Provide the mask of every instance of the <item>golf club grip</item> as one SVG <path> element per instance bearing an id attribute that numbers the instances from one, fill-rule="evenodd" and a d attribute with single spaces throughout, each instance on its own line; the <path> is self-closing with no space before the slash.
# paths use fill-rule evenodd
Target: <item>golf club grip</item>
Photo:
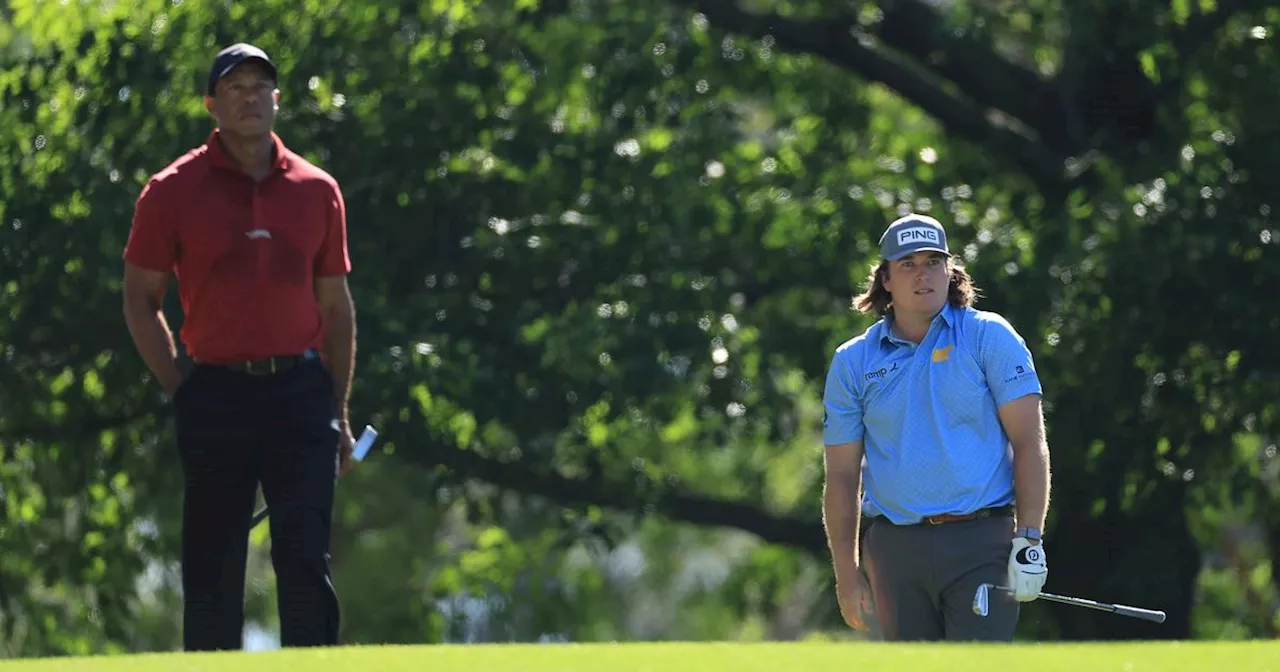
<path id="1" fill-rule="evenodd" d="M 1158 623 L 1163 623 L 1166 618 L 1165 612 L 1156 610 L 1151 610 L 1121 605 L 1114 605 L 1115 613 L 1118 615 L 1141 619 Z"/>
<path id="2" fill-rule="evenodd" d="M 1041 592 L 1038 598 L 1050 601 L 1075 606 L 1110 612 L 1117 615 L 1160 623 L 1165 621 L 1167 615 L 1163 611 L 1144 609 L 1135 607 L 1098 602 L 1096 601 Z M 998 585 L 997 588 L 1005 592 L 1012 593 L 1012 589 Z"/>
<path id="3" fill-rule="evenodd" d="M 1164 622 L 1166 615 L 1163 611 L 1151 610 L 1128 606 L 1100 602 L 1079 598 L 1069 597 L 1045 593 L 1041 593 L 1039 597 L 1052 601 L 1109 612 L 1117 615 L 1160 623 Z"/>

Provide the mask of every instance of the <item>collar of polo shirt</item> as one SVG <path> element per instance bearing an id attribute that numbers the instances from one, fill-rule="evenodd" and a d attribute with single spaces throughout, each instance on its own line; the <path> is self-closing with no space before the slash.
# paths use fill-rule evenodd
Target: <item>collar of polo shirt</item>
<path id="1" fill-rule="evenodd" d="M 940 319 L 949 327 L 954 327 L 956 320 L 956 312 L 958 309 L 949 300 L 933 319 L 933 323 Z M 891 309 L 884 317 L 883 332 L 881 336 L 882 340 L 901 342 L 907 342 L 894 335 L 892 331 L 893 317 L 893 313 Z"/>
<path id="2" fill-rule="evenodd" d="M 217 167 L 243 172 L 243 168 L 225 149 L 219 140 L 219 129 L 214 128 L 208 139 L 209 157 L 212 164 Z M 281 138 L 273 131 L 271 136 L 274 147 L 272 168 L 287 171 L 290 167 L 290 162 L 288 158 L 288 152 Z"/>

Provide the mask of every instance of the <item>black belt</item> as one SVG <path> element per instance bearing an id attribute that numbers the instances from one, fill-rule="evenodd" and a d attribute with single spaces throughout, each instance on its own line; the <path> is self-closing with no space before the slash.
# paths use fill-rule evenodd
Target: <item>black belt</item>
<path id="1" fill-rule="evenodd" d="M 292 355 L 273 356 L 263 359 L 226 363 L 215 364 L 197 361 L 195 362 L 198 366 L 215 368 L 257 375 L 268 375 L 285 371 L 299 367 L 309 362 L 318 360 L 321 355 L 314 349 L 309 349 L 300 354 Z"/>

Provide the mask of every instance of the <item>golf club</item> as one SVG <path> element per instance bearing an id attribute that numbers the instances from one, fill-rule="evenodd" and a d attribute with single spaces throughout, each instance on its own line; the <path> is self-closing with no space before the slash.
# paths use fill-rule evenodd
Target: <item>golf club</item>
<path id="1" fill-rule="evenodd" d="M 371 425 L 366 425 L 363 430 L 358 440 L 354 443 L 352 458 L 357 461 L 362 461 L 372 446 L 377 437 L 377 432 Z M 252 529 L 266 519 L 269 514 L 268 508 L 265 507 L 254 515 L 251 524 L 250 529 Z"/>
<path id="2" fill-rule="evenodd" d="M 1063 596 L 1041 592 L 1037 598 L 1058 603 L 1104 611 L 1118 615 L 1161 623 L 1165 621 L 1166 615 L 1165 611 L 1151 610 L 1122 605 L 1103 603 L 1085 599 Z M 976 614 L 985 617 L 989 612 L 989 591 L 993 588 L 1008 593 L 1013 593 L 1013 589 L 986 583 L 979 585 L 974 597 L 973 609 Z"/>

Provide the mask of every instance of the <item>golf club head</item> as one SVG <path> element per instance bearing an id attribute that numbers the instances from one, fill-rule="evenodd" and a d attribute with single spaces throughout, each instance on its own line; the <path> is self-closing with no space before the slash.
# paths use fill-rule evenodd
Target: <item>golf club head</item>
<path id="1" fill-rule="evenodd" d="M 989 613 L 989 602 L 990 584 L 984 583 L 979 585 L 973 600 L 973 609 L 974 613 L 985 618 Z"/>

